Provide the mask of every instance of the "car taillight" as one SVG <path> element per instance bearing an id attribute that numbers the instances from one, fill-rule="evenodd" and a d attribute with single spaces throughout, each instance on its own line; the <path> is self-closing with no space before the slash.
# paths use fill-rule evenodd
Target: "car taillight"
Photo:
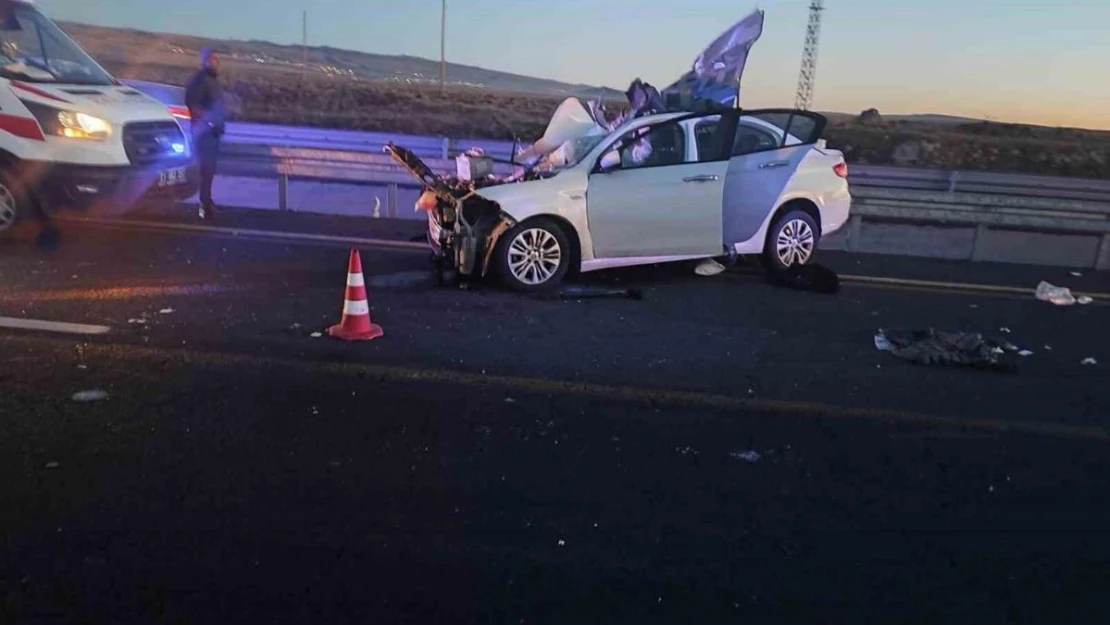
<path id="1" fill-rule="evenodd" d="M 839 162 L 833 169 L 835 174 L 839 177 L 844 178 L 848 178 L 848 165 L 844 162 Z"/>
<path id="2" fill-rule="evenodd" d="M 188 109 L 183 107 L 169 106 L 169 110 L 173 116 L 182 119 L 189 120 L 191 119 L 191 115 Z"/>

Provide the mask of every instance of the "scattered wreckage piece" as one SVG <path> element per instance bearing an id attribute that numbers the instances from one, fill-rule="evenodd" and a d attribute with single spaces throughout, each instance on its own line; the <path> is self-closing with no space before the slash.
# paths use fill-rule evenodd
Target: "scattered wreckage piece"
<path id="1" fill-rule="evenodd" d="M 538 296 L 539 299 L 554 299 L 571 300 L 594 299 L 630 299 L 638 301 L 643 300 L 643 290 L 636 288 L 619 288 L 578 285 L 570 285 L 562 288 L 558 293 Z"/>
<path id="2" fill-rule="evenodd" d="M 1016 359 L 1011 357 L 1019 354 L 1020 349 L 1008 341 L 985 337 L 981 333 L 940 331 L 930 328 L 925 330 L 880 329 L 873 339 L 876 348 L 917 364 L 940 366 L 965 366 L 973 368 L 1007 372 L 1017 371 Z"/>

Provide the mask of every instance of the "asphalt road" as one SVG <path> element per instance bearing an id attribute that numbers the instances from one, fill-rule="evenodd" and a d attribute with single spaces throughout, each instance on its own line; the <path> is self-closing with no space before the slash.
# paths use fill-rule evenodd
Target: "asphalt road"
<path id="1" fill-rule="evenodd" d="M 823 295 L 773 288 L 743 269 L 704 279 L 686 265 L 602 273 L 587 282 L 642 287 L 644 300 L 537 301 L 489 288 L 466 291 L 434 287 L 423 251 L 404 245 L 416 224 L 248 214 L 228 216 L 230 230 L 175 230 L 173 218 L 142 227 L 65 226 L 60 248 L 41 251 L 19 240 L 0 243 L 0 316 L 109 327 L 105 334 L 83 335 L 0 328 L 0 532 L 0 623 L 368 623 L 1103 622 L 1110 563 L 1110 451 L 1106 277 L 1047 268 L 825 255 L 844 280 L 840 294 Z M 872 336 L 879 327 L 957 329 L 994 333 L 1034 352 L 1010 374 L 914 366 L 875 349 Z M 339 320 L 347 259 L 346 236 L 401 241 L 393 246 L 360 245 L 380 340 L 358 345 L 312 336 Z M 1096 295 L 1090 306 L 1057 308 L 1030 295 L 1040 279 Z M 316 237 L 273 237 L 257 230 L 316 233 Z M 79 402 L 75 392 L 107 392 L 106 400 Z"/>

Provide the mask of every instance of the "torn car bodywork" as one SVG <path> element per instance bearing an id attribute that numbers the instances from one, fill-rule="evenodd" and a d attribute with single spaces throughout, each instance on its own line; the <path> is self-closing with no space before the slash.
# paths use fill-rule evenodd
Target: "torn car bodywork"
<path id="1" fill-rule="evenodd" d="M 438 240 L 428 240 L 439 260 L 448 260 L 455 271 L 464 276 L 486 276 L 490 259 L 500 236 L 506 231 L 516 225 L 516 221 L 501 209 L 499 205 L 479 195 L 476 191 L 486 184 L 499 184 L 493 180 L 462 181 L 454 177 L 438 175 L 414 154 L 405 148 L 390 143 L 384 147 L 394 160 L 424 184 L 425 190 L 418 202 L 418 208 L 428 211 L 430 220 L 434 220 L 436 227 L 433 231 Z"/>

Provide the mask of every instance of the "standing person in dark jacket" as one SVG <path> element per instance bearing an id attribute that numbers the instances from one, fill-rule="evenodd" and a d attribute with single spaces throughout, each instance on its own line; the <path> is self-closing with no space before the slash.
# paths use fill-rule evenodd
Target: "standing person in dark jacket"
<path id="1" fill-rule="evenodd" d="M 215 173 L 220 140 L 224 133 L 226 117 L 226 103 L 222 87 L 218 79 L 220 63 L 218 55 L 210 49 L 205 49 L 201 52 L 202 68 L 192 79 L 186 89 L 186 104 L 190 112 L 194 148 L 199 158 L 201 180 L 199 217 L 204 219 L 214 216 L 217 211 L 212 199 L 212 183 Z"/>

